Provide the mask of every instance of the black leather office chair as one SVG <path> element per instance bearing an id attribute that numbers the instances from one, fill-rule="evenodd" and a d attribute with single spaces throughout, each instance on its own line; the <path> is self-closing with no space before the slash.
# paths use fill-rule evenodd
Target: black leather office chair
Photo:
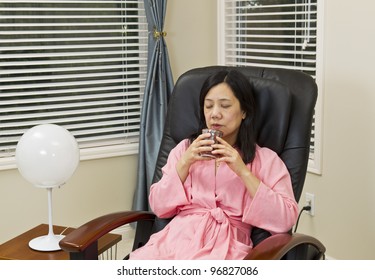
<path id="1" fill-rule="evenodd" d="M 311 127 L 317 95 L 317 85 L 311 77 L 301 72 L 291 70 L 256 67 L 235 67 L 248 77 L 255 91 L 258 105 L 257 110 L 257 120 L 258 144 L 269 148 L 277 152 L 286 165 L 291 175 L 293 188 L 296 200 L 300 199 L 305 179 L 309 155 Z M 170 150 L 183 139 L 197 131 L 199 116 L 199 93 L 204 80 L 212 73 L 223 68 L 232 68 L 228 66 L 212 66 L 190 70 L 182 75 L 176 83 L 169 105 L 163 137 L 158 157 L 156 169 L 153 182 L 158 181 L 162 177 L 161 169 L 166 163 Z M 71 259 L 97 259 L 97 239 L 119 226 L 129 223 L 137 222 L 137 228 L 134 243 L 134 250 L 146 243 L 150 235 L 164 227 L 168 221 L 157 218 L 153 213 L 126 211 L 106 215 L 93 220 L 80 227 L 65 237 L 60 243 L 61 249 L 70 252 Z M 262 229 L 254 228 L 251 235 L 254 246 L 245 259 L 324 259 L 325 247 L 321 242 L 313 237 L 297 233 L 290 233 L 271 235 Z"/>

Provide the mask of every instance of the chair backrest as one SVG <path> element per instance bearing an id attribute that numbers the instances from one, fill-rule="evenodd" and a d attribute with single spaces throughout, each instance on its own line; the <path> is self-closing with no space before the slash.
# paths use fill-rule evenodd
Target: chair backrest
<path id="1" fill-rule="evenodd" d="M 257 104 L 257 117 L 258 145 L 268 147 L 277 152 L 286 165 L 291 175 L 295 198 L 299 201 L 305 179 L 309 155 L 312 122 L 317 95 L 317 87 L 315 81 L 308 75 L 298 71 L 283 69 L 252 67 L 211 66 L 191 70 L 180 76 L 175 85 L 169 105 L 163 137 L 158 157 L 157 164 L 153 181 L 157 181 L 162 177 L 161 169 L 165 164 L 170 151 L 176 144 L 198 130 L 199 118 L 199 99 L 200 89 L 205 79 L 213 73 L 221 69 L 235 68 L 243 73 L 248 77 L 255 91 Z"/>
<path id="2" fill-rule="evenodd" d="M 315 105 L 317 97 L 317 85 L 311 76 L 298 71 L 282 69 L 254 67 L 210 66 L 191 70 L 180 76 L 175 85 L 169 105 L 164 132 L 153 180 L 155 182 L 161 178 L 162 174 L 161 169 L 166 163 L 170 150 L 182 140 L 198 130 L 199 125 L 199 97 L 201 86 L 206 78 L 213 73 L 221 69 L 236 68 L 248 77 L 256 94 L 257 110 L 256 126 L 258 135 L 257 142 L 260 146 L 264 146 L 276 151 L 286 165 L 290 173 L 295 197 L 298 202 L 301 195 L 306 174 L 309 156 L 311 129 Z"/>

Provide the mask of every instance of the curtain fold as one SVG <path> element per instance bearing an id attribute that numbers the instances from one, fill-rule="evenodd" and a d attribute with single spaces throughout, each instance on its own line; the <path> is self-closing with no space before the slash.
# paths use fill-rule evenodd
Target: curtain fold
<path id="1" fill-rule="evenodd" d="M 165 34 L 163 30 L 167 4 L 167 0 L 144 0 L 144 4 L 148 23 L 148 56 L 147 77 L 142 108 L 139 145 L 138 168 L 137 183 L 133 200 L 133 210 L 149 210 L 148 195 L 150 186 L 152 181 L 159 149 L 163 132 L 168 103 L 171 95 L 174 83 L 169 60 L 167 47 L 164 38 Z"/>

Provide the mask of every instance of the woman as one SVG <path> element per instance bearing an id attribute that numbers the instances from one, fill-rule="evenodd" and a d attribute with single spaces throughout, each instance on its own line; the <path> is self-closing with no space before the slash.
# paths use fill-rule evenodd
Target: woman
<path id="1" fill-rule="evenodd" d="M 259 147 L 255 142 L 254 118 L 255 114 L 255 101 L 249 80 L 239 72 L 225 70 L 216 73 L 208 78 L 203 84 L 200 97 L 201 119 L 201 127 L 223 131 L 223 137 L 217 137 L 217 144 L 212 140 L 207 140 L 209 133 L 199 134 L 182 141 L 171 151 L 167 163 L 162 169 L 163 173 L 161 180 L 151 186 L 149 199 L 151 208 L 158 217 L 165 218 L 174 217 L 170 223 L 161 231 L 152 235 L 148 244 L 130 254 L 130 259 L 243 259 L 252 247 L 250 236 L 252 227 L 262 228 L 272 233 L 288 232 L 295 223 L 298 215 L 298 206 L 294 198 L 290 176 L 282 160 L 271 149 Z M 203 152 L 211 152 L 216 158 L 204 157 Z"/>

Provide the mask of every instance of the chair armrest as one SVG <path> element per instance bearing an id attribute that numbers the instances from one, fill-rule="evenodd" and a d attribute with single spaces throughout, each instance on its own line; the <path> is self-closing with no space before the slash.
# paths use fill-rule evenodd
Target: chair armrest
<path id="1" fill-rule="evenodd" d="M 325 250 L 325 246 L 318 240 L 314 237 L 298 233 L 291 234 L 288 233 L 276 234 L 269 237 L 264 240 L 251 250 L 249 254 L 244 259 L 251 260 L 278 260 L 293 249 L 300 245 L 310 245 L 314 247 L 317 251 L 320 259 L 324 256 Z"/>
<path id="2" fill-rule="evenodd" d="M 156 217 L 152 212 L 138 211 L 124 211 L 122 212 L 117 212 L 102 216 L 90 221 L 76 229 L 70 233 L 61 240 L 59 244 L 61 248 L 65 251 L 73 253 L 83 252 L 91 245 L 104 235 L 117 228 L 123 225 L 141 220 L 152 220 Z"/>

